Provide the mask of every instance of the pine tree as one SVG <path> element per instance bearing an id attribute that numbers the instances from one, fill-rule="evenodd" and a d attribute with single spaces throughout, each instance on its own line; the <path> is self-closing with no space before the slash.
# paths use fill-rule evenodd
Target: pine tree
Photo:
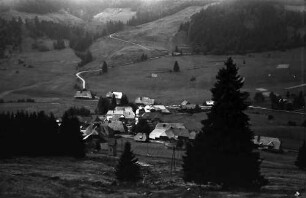
<path id="1" fill-rule="evenodd" d="M 131 150 L 131 145 L 128 141 L 127 143 L 126 141 L 124 150 L 119 160 L 119 162 L 116 167 L 115 172 L 116 177 L 119 181 L 123 181 L 136 182 L 141 179 L 140 167 L 136 163 L 138 160 L 135 156 Z"/>
<path id="2" fill-rule="evenodd" d="M 203 126 L 202 130 L 196 137 L 194 144 L 188 145 L 186 154 L 183 159 L 184 180 L 204 184 L 209 182 L 213 182 L 218 184 L 222 184 L 224 188 L 258 188 L 267 182 L 260 174 L 260 163 L 259 153 L 252 150 L 255 148 L 252 141 L 253 134 L 249 127 L 249 118 L 243 111 L 248 107 L 246 101 L 248 93 L 239 91 L 243 85 L 243 79 L 238 74 L 238 69 L 230 57 L 225 63 L 226 67 L 221 69 L 218 73 L 217 77 L 217 81 L 211 90 L 213 97 L 214 104 L 206 120 L 202 121 Z"/>
<path id="3" fill-rule="evenodd" d="M 147 136 L 148 138 L 151 131 L 151 129 L 146 119 L 140 119 L 138 123 L 135 127 L 134 131 L 138 133 L 145 133 Z"/>
<path id="4" fill-rule="evenodd" d="M 108 71 L 108 67 L 106 62 L 105 61 L 103 62 L 102 71 L 103 73 L 107 73 Z"/>
<path id="5" fill-rule="evenodd" d="M 97 113 L 102 114 L 102 115 L 106 114 L 110 107 L 110 103 L 108 99 L 106 98 L 100 97 L 98 102 L 97 109 Z"/>
<path id="6" fill-rule="evenodd" d="M 111 103 L 109 108 L 110 110 L 114 110 L 117 105 L 117 102 L 114 94 L 113 94 L 111 99 Z"/>
<path id="7" fill-rule="evenodd" d="M 306 171 L 306 143 L 304 139 L 303 145 L 299 148 L 299 150 L 298 155 L 296 160 L 295 163 L 296 166 L 301 169 L 305 169 Z"/>
<path id="8" fill-rule="evenodd" d="M 174 73 L 175 72 L 180 72 L 180 70 L 179 65 L 177 61 L 176 60 L 173 68 Z"/>
<path id="9" fill-rule="evenodd" d="M 122 96 L 120 104 L 121 106 L 125 106 L 129 104 L 129 102 L 128 98 L 124 93 L 123 96 Z"/>

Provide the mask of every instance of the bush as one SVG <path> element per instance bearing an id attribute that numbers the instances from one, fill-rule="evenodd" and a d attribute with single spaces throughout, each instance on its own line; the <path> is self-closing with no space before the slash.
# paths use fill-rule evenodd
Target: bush
<path id="1" fill-rule="evenodd" d="M 295 163 L 296 166 L 301 169 L 306 169 L 306 144 L 304 139 L 303 144 L 299 149 L 298 155 L 296 160 Z"/>
<path id="2" fill-rule="evenodd" d="M 296 126 L 297 125 L 296 122 L 292 121 L 288 121 L 287 125 L 288 123 L 288 126 Z"/>
<path id="3" fill-rule="evenodd" d="M 90 110 L 85 108 L 86 107 L 77 108 L 79 107 L 71 107 L 66 111 L 67 115 L 72 116 L 77 116 L 75 115 L 84 116 L 90 116 Z"/>
<path id="4" fill-rule="evenodd" d="M 304 120 L 304 122 L 302 124 L 303 127 L 306 127 L 306 120 Z"/>
<path id="5" fill-rule="evenodd" d="M 192 76 L 194 77 L 191 77 L 190 81 L 192 81 L 192 82 L 196 80 L 196 77 Z"/>

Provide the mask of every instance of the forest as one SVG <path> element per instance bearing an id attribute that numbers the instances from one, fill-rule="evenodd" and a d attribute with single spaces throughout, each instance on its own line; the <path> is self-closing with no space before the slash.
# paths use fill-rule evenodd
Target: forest
<path id="1" fill-rule="evenodd" d="M 251 52 L 258 52 L 272 50 L 283 50 L 300 46 L 305 45 L 305 35 L 301 30 L 305 27 L 303 21 L 305 17 L 306 13 L 297 12 L 285 10 L 282 5 L 269 2 L 255 1 L 244 1 L 240 0 L 233 2 L 229 2 L 216 6 L 212 6 L 192 16 L 190 22 L 181 24 L 179 31 L 183 31 L 187 32 L 189 41 L 191 42 L 194 52 L 206 54 L 228 54 L 237 53 L 241 54 Z"/>
<path id="2" fill-rule="evenodd" d="M 83 157 L 85 156 L 85 146 L 80 131 L 80 125 L 78 119 L 70 112 L 66 112 L 63 116 L 61 125 L 59 126 L 53 114 L 47 115 L 43 112 L 34 113 L 22 112 L 18 112 L 16 113 L 1 113 L 0 118 L 2 122 L 0 132 L 0 158 L 3 158 L 17 156 L 55 156 L 62 155 L 66 156 Z"/>

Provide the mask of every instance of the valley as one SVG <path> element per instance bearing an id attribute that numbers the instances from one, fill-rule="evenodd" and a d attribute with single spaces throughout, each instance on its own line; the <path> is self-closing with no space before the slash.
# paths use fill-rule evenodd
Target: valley
<path id="1" fill-rule="evenodd" d="M 90 111 L 90 119 L 98 119 L 97 111 L 98 99 L 111 91 L 125 93 L 132 104 L 137 97 L 144 96 L 155 99 L 156 103 L 161 104 L 170 109 L 171 114 L 161 114 L 158 118 L 167 123 L 182 123 L 190 131 L 200 131 L 203 126 L 201 121 L 207 118 L 207 112 L 188 113 L 179 111 L 172 106 L 180 106 L 184 99 L 192 104 L 202 105 L 212 98 L 211 88 L 215 85 L 217 72 L 224 67 L 224 63 L 228 57 L 232 57 L 239 69 L 239 74 L 244 78 L 244 85 L 242 90 L 250 93 L 248 101 L 261 108 L 249 108 L 245 111 L 250 119 L 250 128 L 255 135 L 279 138 L 282 142 L 283 153 L 276 153 L 257 149 L 263 162 L 260 166 L 260 171 L 270 182 L 258 192 L 239 190 L 215 190 L 211 187 L 182 181 L 182 157 L 187 153 L 183 150 L 177 150 L 174 156 L 176 163 L 173 170 L 173 150 L 166 147 L 165 143 L 156 141 L 147 143 L 134 141 L 132 134 L 124 134 L 118 138 L 118 156 L 111 156 L 107 150 L 97 151 L 89 150 L 84 160 L 67 157 L 19 157 L 3 160 L 0 164 L 0 197 L 221 197 L 263 197 L 293 197 L 296 192 L 302 193 L 299 197 L 306 197 L 306 172 L 298 169 L 294 164 L 300 145 L 306 140 L 305 127 L 305 106 L 296 112 L 271 110 L 270 96 L 265 96 L 265 102 L 259 103 L 254 102 L 254 95 L 262 90 L 268 93 L 272 92 L 286 97 L 287 88 L 304 84 L 306 79 L 305 62 L 306 53 L 305 46 L 290 49 L 243 53 L 209 54 L 186 53 L 175 54 L 175 48 L 183 49 L 192 47 L 187 35 L 179 31 L 180 24 L 190 21 L 190 17 L 208 7 L 222 3 L 222 1 L 207 1 L 207 5 L 198 5 L 188 6 L 174 13 L 152 21 L 134 26 L 125 24 L 137 15 L 137 7 L 117 8 L 116 6 L 97 11 L 91 20 L 86 21 L 86 13 L 81 17 L 64 10 L 54 13 L 38 15 L 11 10 L 1 17 L 8 19 L 19 16 L 23 19 L 34 19 L 36 15 L 42 20 L 84 28 L 90 33 L 98 33 L 106 27 L 106 23 L 111 20 L 124 22 L 123 30 L 94 38 L 86 51 L 91 53 L 92 60 L 80 67 L 81 58 L 75 50 L 69 47 L 69 40 L 64 38 L 65 48 L 56 50 L 52 47 L 55 40 L 44 36 L 34 39 L 30 37 L 28 32 L 23 37 L 21 51 L 13 51 L 8 58 L 0 59 L 0 112 L 16 112 L 20 111 L 53 113 L 56 118 L 60 118 L 69 107 L 84 107 Z M 115 179 L 115 167 L 126 141 L 131 142 L 132 149 L 139 160 L 145 178 L 137 184 L 117 183 Z M 288 10 L 300 11 L 305 4 L 299 0 L 288 2 L 277 0 L 277 2 L 285 3 Z M 88 90 L 96 96 L 89 100 L 80 100 L 73 97 L 79 90 Z M 33 50 L 32 43 L 42 43 L 49 47 L 48 51 Z M 101 72 L 104 60 L 107 64 L 107 72 Z M 36 102 L 16 102 L 22 99 L 32 99 Z M 174 72 L 175 61 L 179 66 L 179 72 Z M 174 8 L 179 7 L 181 2 L 175 0 Z M 151 3 L 147 3 L 143 5 L 147 10 Z M 148 56 L 144 60 L 140 59 L 144 55 Z M 188 5 L 189 1 L 183 1 Z"/>

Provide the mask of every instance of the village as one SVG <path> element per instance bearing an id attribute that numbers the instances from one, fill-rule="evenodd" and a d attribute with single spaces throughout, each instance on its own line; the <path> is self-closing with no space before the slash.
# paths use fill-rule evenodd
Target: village
<path id="1" fill-rule="evenodd" d="M 81 126 L 80 130 L 88 148 L 92 152 L 101 153 L 105 153 L 110 156 L 117 156 L 118 142 L 123 140 L 127 141 L 148 143 L 161 145 L 165 149 L 176 150 L 185 151 L 187 144 L 192 142 L 200 130 L 196 130 L 185 126 L 182 122 L 163 122 L 162 116 L 171 116 L 171 114 L 191 114 L 205 112 L 209 112 L 214 103 L 212 100 L 207 100 L 202 105 L 192 104 L 186 100 L 182 101 L 180 105 L 163 105 L 148 97 L 138 97 L 129 105 L 123 105 L 122 99 L 127 97 L 123 92 L 107 92 L 105 96 L 110 102 L 115 98 L 116 106 L 113 110 L 108 110 L 106 114 L 102 115 L 95 114 L 91 116 L 78 116 Z M 253 142 L 260 149 L 280 153 L 282 152 L 281 142 L 280 138 L 261 136 L 254 136 Z M 93 97 L 90 91 L 84 90 L 82 91 L 77 91 L 75 97 L 77 99 L 87 100 Z"/>

